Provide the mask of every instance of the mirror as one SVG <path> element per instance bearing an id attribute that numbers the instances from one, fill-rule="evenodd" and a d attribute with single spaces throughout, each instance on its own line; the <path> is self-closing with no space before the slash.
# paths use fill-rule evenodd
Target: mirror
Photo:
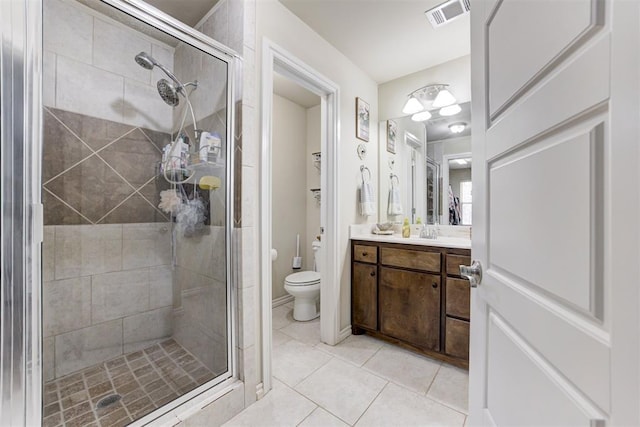
<path id="1" fill-rule="evenodd" d="M 379 200 L 380 221 L 400 222 L 406 217 L 413 223 L 420 222 L 471 226 L 471 193 L 472 189 L 471 174 L 471 123 L 470 102 L 460 104 L 461 110 L 457 115 L 447 117 L 441 116 L 436 111 L 432 111 L 432 118 L 424 122 L 413 122 L 409 116 L 381 122 L 379 132 L 380 137 L 379 152 L 380 169 Z M 458 124 L 465 124 L 457 134 L 451 130 Z M 397 204 L 401 206 L 401 214 L 392 214 L 398 212 Z M 394 209 L 389 209 L 391 202 Z"/>
<path id="2" fill-rule="evenodd" d="M 380 222 L 401 222 L 406 217 L 414 224 L 419 217 L 422 222 L 426 217 L 426 195 L 424 191 L 426 179 L 426 129 L 423 123 L 412 121 L 409 116 L 380 122 L 379 136 L 381 134 L 379 149 L 379 186 L 380 192 L 378 197 Z"/>

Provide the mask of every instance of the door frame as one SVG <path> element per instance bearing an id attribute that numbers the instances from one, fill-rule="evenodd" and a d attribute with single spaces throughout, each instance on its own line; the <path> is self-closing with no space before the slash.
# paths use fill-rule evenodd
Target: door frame
<path id="1" fill-rule="evenodd" d="M 264 393 L 272 388 L 272 262 L 271 258 L 272 240 L 272 129 L 273 107 L 273 82 L 274 72 L 278 72 L 321 98 L 321 187 L 323 191 L 321 208 L 322 248 L 320 252 L 320 265 L 324 266 L 321 273 L 320 316 L 321 340 L 333 346 L 339 341 L 340 331 L 339 327 L 340 285 L 338 238 L 338 218 L 339 206 L 337 176 L 340 111 L 339 107 L 340 95 L 339 86 L 286 50 L 268 39 L 264 38 L 262 52 L 261 85 L 261 158 L 260 187 L 261 239 L 260 243 L 262 328 L 262 379 Z"/>
<path id="2" fill-rule="evenodd" d="M 2 264 L 0 276 L 0 386 L 4 393 L 0 404 L 0 412 L 3 422 L 9 425 L 40 425 L 42 410 L 41 287 L 41 268 L 43 232 L 41 193 L 42 104 L 42 0 L 13 0 L 0 2 L 0 37 L 3 42 L 0 46 L 0 153 L 0 191 L 3 196 L 0 220 L 0 257 Z"/>

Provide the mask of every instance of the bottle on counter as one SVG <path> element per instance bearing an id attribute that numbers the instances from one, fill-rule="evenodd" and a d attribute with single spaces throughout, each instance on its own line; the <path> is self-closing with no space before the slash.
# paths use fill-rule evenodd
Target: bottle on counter
<path id="1" fill-rule="evenodd" d="M 404 238 L 408 238 L 410 237 L 411 229 L 408 218 L 405 218 L 403 223 L 402 230 L 402 237 Z"/>

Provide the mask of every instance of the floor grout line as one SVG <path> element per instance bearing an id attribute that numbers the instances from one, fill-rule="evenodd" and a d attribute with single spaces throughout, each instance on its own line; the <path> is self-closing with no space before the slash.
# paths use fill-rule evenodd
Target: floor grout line
<path id="1" fill-rule="evenodd" d="M 375 398 L 371 400 L 371 401 L 367 407 L 360 415 L 356 421 L 353 425 L 354 427 L 366 413 L 382 393 L 388 386 L 391 382 L 387 380 L 387 382 L 386 383 L 378 393 Z"/>

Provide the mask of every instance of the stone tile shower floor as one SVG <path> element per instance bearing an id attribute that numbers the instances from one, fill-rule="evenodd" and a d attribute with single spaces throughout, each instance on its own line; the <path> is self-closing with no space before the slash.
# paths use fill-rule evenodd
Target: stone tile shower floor
<path id="1" fill-rule="evenodd" d="M 216 376 L 190 353 L 174 340 L 170 339 L 139 351 L 133 352 L 46 383 L 44 389 L 43 427 L 66 426 L 105 426 L 114 427 L 126 425 L 214 378 Z M 119 394 L 120 399 L 104 407 L 97 405 L 103 398 Z"/>

